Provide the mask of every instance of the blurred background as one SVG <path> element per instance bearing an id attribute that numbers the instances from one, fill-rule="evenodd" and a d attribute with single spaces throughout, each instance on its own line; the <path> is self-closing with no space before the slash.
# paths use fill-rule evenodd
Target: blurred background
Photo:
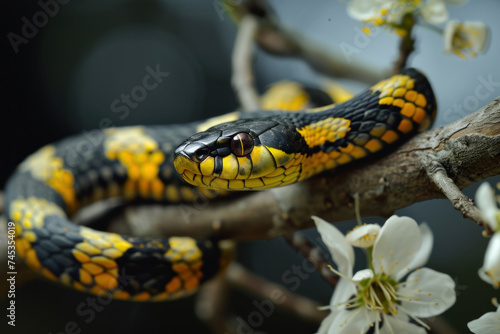
<path id="1" fill-rule="evenodd" d="M 39 2 L 20 0 L 3 4 L 1 24 L 3 29 L 1 85 L 3 98 L 1 129 L 0 185 L 2 189 L 8 177 L 25 157 L 43 145 L 67 136 L 98 128 L 104 118 L 115 126 L 178 123 L 201 119 L 235 110 L 239 106 L 230 85 L 232 48 L 237 28 L 217 1 L 197 0 L 143 0 L 73 1 L 53 7 L 49 16 L 39 14 L 43 9 Z M 7 329 L 13 333 L 63 333 L 67 321 L 75 321 L 83 333 L 188 332 L 209 333 L 208 329 L 193 316 L 193 297 L 168 303 L 146 304 L 113 301 L 88 324 L 75 311 L 88 296 L 41 280 L 33 280 L 16 290 L 16 327 Z M 450 17 L 461 20 L 482 21 L 489 26 L 491 34 L 489 51 L 472 59 L 463 59 L 443 53 L 443 37 L 439 34 L 418 25 L 415 30 L 416 49 L 408 64 L 426 73 L 434 88 L 439 108 L 434 128 L 452 122 L 488 103 L 500 94 L 500 87 L 495 87 L 486 99 L 471 99 L 482 78 L 500 83 L 499 55 L 500 51 L 500 2 L 495 0 L 479 0 L 460 6 L 449 6 Z M 427 222 L 434 232 L 435 246 L 428 266 L 447 273 L 456 280 L 458 296 L 456 305 L 443 315 L 459 332 L 467 332 L 466 323 L 493 309 L 489 299 L 500 294 L 478 278 L 477 271 L 481 265 L 488 240 L 481 237 L 481 229 L 455 211 L 446 199 L 415 204 L 395 213 L 410 216 L 420 222 Z M 347 16 L 345 2 L 336 0 L 290 1 L 268 1 L 281 23 L 340 55 L 342 42 L 354 45 L 355 32 L 363 25 Z M 238 257 L 244 266 L 279 284 L 283 273 L 304 260 L 279 239 L 241 243 Z M 270 84 L 279 80 L 290 79 L 313 85 L 325 77 L 300 60 L 281 58 L 256 50 L 254 68 L 258 87 L 261 92 Z M 397 57 L 398 37 L 383 30 L 351 57 L 375 67 L 389 67 Z M 113 102 L 142 83 L 148 66 L 170 74 L 124 115 L 113 108 Z M 313 333 L 318 327 L 278 310 L 253 332 Z M 333 289 L 317 275 L 310 274 L 295 291 L 327 305 Z M 253 297 L 242 294 L 232 297 L 231 310 L 244 318 L 254 310 Z M 32 37 L 20 40 L 14 47 L 7 37 L 10 32 L 21 36 L 26 21 L 39 20 L 41 27 L 24 32 Z M 346 80 L 339 81 L 356 92 L 366 88 L 367 84 Z M 345 231 L 353 227 L 352 221 L 336 224 Z M 478 183 L 465 189 L 466 194 L 473 197 Z M 1 296 L 0 308 L 5 310 L 7 304 L 5 296 Z M 365 221 L 383 223 L 383 219 L 369 218 Z M 314 240 L 316 231 L 303 231 Z M 500 178 L 486 180 L 496 184 Z M 467 105 L 471 101 L 478 105 Z"/>

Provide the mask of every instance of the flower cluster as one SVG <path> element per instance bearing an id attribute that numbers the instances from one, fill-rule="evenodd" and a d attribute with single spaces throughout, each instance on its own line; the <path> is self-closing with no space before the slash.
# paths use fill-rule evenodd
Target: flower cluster
<path id="1" fill-rule="evenodd" d="M 462 4 L 467 0 L 349 0 L 347 7 L 347 11 L 349 15 L 355 19 L 377 27 L 385 27 L 397 33 L 403 37 L 409 34 L 415 22 L 422 21 L 425 26 L 442 34 L 444 38 L 444 51 L 465 58 L 467 54 L 472 57 L 485 50 L 487 46 L 488 36 L 488 29 L 486 25 L 481 22 L 461 22 L 454 20 L 449 21 L 449 14 L 446 7 L 447 4 L 457 5 Z M 444 30 L 435 26 L 447 22 Z M 365 26 L 363 29 L 368 35 L 370 32 L 370 28 Z"/>
<path id="2" fill-rule="evenodd" d="M 433 237 L 429 228 L 424 224 L 419 226 L 413 219 L 406 217 L 391 216 L 381 228 L 378 224 L 361 225 L 345 236 L 333 226 L 319 218 L 313 217 L 323 241 L 328 248 L 337 267 L 334 271 L 341 277 L 330 302 L 324 309 L 330 309 L 331 313 L 323 321 L 317 333 L 366 333 L 372 327 L 376 333 L 426 333 L 427 325 L 420 319 L 437 315 L 445 311 L 455 303 L 456 298 L 454 281 L 448 275 L 440 273 L 428 268 L 415 269 L 421 267 L 427 260 L 432 249 Z M 354 263 L 354 246 L 365 248 L 368 258 L 369 268 L 353 273 Z M 418 325 L 412 324 L 410 320 L 415 321 Z"/>
<path id="3" fill-rule="evenodd" d="M 477 189 L 475 201 L 489 227 L 494 233 L 488 245 L 483 263 L 483 267 L 479 269 L 479 276 L 486 282 L 490 284 L 495 288 L 500 288 L 500 210 L 497 203 L 495 192 L 488 183 L 484 183 Z M 500 333 L 500 306 L 495 298 L 493 303 L 497 308 L 497 312 L 488 312 L 479 318 L 468 323 L 468 327 L 473 333 L 480 334 L 487 334 Z"/>
<path id="4" fill-rule="evenodd" d="M 495 197 L 495 193 L 491 186 L 487 183 L 483 183 L 478 189 L 476 193 L 476 203 L 490 228 L 494 233 L 488 245 L 484 261 L 483 266 L 479 271 L 479 276 L 486 282 L 491 284 L 496 288 L 500 288 L 500 210 L 497 206 L 497 202 Z"/>

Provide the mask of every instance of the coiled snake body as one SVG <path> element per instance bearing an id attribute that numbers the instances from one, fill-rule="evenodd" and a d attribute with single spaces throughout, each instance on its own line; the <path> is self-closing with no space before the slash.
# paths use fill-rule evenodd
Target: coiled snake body
<path id="1" fill-rule="evenodd" d="M 248 190 L 282 186 L 306 179 L 321 172 L 371 155 L 397 143 L 432 124 L 436 110 L 435 98 L 427 79 L 415 69 L 408 69 L 382 82 L 344 103 L 296 113 L 280 111 L 236 112 L 202 122 L 173 126 L 142 126 L 105 129 L 102 142 L 90 144 L 83 136 L 72 137 L 44 147 L 27 158 L 9 180 L 6 190 L 8 217 L 15 223 L 17 252 L 31 268 L 51 279 L 84 291 L 138 301 L 156 301 L 183 296 L 196 290 L 199 285 L 221 271 L 231 259 L 231 252 L 216 240 L 196 240 L 188 237 L 152 238 L 136 238 L 98 231 L 71 223 L 67 217 L 87 204 L 109 197 L 121 196 L 127 199 L 143 198 L 172 203 L 189 202 L 198 194 L 209 196 L 212 190 Z"/>

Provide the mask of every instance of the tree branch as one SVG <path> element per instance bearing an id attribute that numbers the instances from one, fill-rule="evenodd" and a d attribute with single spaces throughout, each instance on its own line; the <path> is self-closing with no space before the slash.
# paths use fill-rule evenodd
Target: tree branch
<path id="1" fill-rule="evenodd" d="M 406 66 L 409 57 L 415 49 L 414 50 L 415 41 L 411 35 L 411 31 L 408 34 L 401 38 L 399 48 L 399 52 L 398 57 L 394 63 L 392 72 L 397 73 Z"/>
<path id="2" fill-rule="evenodd" d="M 254 85 L 253 68 L 252 69 L 253 54 L 252 50 L 254 38 L 258 24 L 256 18 L 251 15 L 247 15 L 241 19 L 233 51 L 232 60 L 232 84 L 235 92 L 238 97 L 242 110 L 249 111 L 259 110 L 259 96 Z"/>
<path id="3" fill-rule="evenodd" d="M 466 217 L 482 223 L 481 218 L 468 202 L 455 192 L 450 195 L 449 181 L 443 181 L 444 174 L 460 189 L 487 177 L 500 174 L 500 97 L 470 116 L 446 126 L 417 135 L 388 155 L 341 169 L 333 173 L 324 173 L 318 177 L 285 187 L 250 193 L 246 196 L 231 197 L 208 204 L 207 199 L 199 198 L 191 205 L 158 207 L 133 207 L 126 212 L 129 230 L 119 230 L 139 236 L 150 235 L 190 235 L 196 237 L 218 236 L 227 238 L 244 239 L 272 238 L 314 226 L 310 216 L 317 215 L 328 221 L 336 222 L 355 218 L 353 193 L 359 192 L 360 209 L 363 216 L 389 216 L 396 210 L 421 201 L 449 196 L 456 208 L 464 207 Z M 443 166 L 435 174 L 429 166 Z M 431 179 L 425 171 L 430 170 Z"/>
<path id="4" fill-rule="evenodd" d="M 328 50 L 318 43 L 312 42 L 310 39 L 299 32 L 283 27 L 279 21 L 275 16 L 265 0 L 252 0 L 242 1 L 237 5 L 230 5 L 231 1 L 222 1 L 227 5 L 228 11 L 234 20 L 240 23 L 246 16 L 252 16 L 257 19 L 258 25 L 255 37 L 255 41 L 261 49 L 271 54 L 284 57 L 295 57 L 303 59 L 306 62 L 314 69 L 331 77 L 352 79 L 370 84 L 380 81 L 390 73 L 390 69 L 371 66 L 361 61 L 348 59 L 342 54 Z"/>
<path id="5" fill-rule="evenodd" d="M 492 232 L 490 227 L 482 218 L 480 210 L 474 205 L 473 200 L 464 195 L 460 190 L 448 176 L 443 166 L 437 161 L 434 158 L 431 154 L 422 154 L 422 163 L 429 177 L 440 190 L 451 202 L 454 208 L 462 213 L 465 218 L 468 218 L 476 222 L 481 226 L 484 226 L 488 231 L 486 234 L 490 235 Z"/>
<path id="6" fill-rule="evenodd" d="M 332 286 L 336 286 L 339 279 L 339 277 L 330 270 L 329 265 L 320 248 L 316 245 L 315 245 L 302 235 L 298 233 L 293 233 L 284 237 L 286 242 L 290 245 L 290 247 L 298 252 L 304 256 L 316 269 L 325 281 L 331 284 Z"/>
<path id="7" fill-rule="evenodd" d="M 412 14 L 408 14 L 403 17 L 402 27 L 404 28 L 405 34 L 401 37 L 399 47 L 399 52 L 398 57 L 394 63 L 392 72 L 397 73 L 406 66 L 409 57 L 415 49 L 415 40 L 412 35 L 413 35 L 413 28 L 415 24 L 415 20 Z"/>
<path id="8" fill-rule="evenodd" d="M 307 321 L 318 324 L 323 320 L 327 314 L 317 308 L 321 305 L 305 297 L 298 295 L 279 285 L 268 281 L 252 273 L 239 264 L 234 263 L 227 269 L 226 278 L 233 286 L 246 291 L 254 295 L 258 298 L 264 300 L 270 300 L 279 305 L 279 307 Z"/>

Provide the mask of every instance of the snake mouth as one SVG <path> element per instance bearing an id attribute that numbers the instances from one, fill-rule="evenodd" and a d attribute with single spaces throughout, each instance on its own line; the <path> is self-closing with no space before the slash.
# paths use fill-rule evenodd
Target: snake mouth
<path id="1" fill-rule="evenodd" d="M 174 165 L 177 171 L 187 183 L 195 186 L 218 190 L 247 190 L 264 189 L 272 187 L 277 187 L 290 184 L 298 180 L 301 172 L 301 166 L 302 158 L 293 155 L 279 164 L 271 154 L 269 150 L 262 148 L 265 153 L 260 153 L 252 157 L 241 157 L 227 156 L 223 158 L 213 157 L 208 157 L 202 161 L 198 162 L 183 154 L 177 154 L 174 160 Z M 254 153 L 257 153 L 262 147 L 256 147 Z"/>
<path id="2" fill-rule="evenodd" d="M 226 179 L 212 175 L 211 176 L 196 174 L 188 170 L 184 170 L 181 175 L 185 181 L 194 186 L 199 186 L 216 190 L 252 190 L 272 188 L 287 185 L 296 182 L 300 176 L 300 171 L 291 172 L 287 175 L 286 171 L 278 175 L 270 176 L 264 176 L 256 178 L 250 178 L 242 180 L 236 179 Z"/>

